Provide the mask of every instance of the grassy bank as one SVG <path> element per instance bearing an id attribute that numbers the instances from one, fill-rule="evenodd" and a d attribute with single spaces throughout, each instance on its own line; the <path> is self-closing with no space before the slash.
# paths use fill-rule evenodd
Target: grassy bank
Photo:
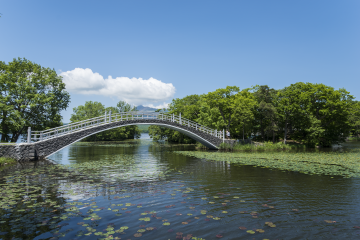
<path id="1" fill-rule="evenodd" d="M 254 167 L 258 167 L 283 170 L 300 172 L 306 174 L 318 174 L 333 175 L 347 177 L 360 177 L 360 150 L 358 149 L 350 152 L 327 152 L 329 153 L 321 152 L 308 153 L 304 152 L 299 153 L 281 152 L 207 152 L 185 151 L 176 151 L 175 153 L 198 158 L 219 161 L 225 161 L 241 165 L 253 165 Z"/>
<path id="2" fill-rule="evenodd" d="M 350 136 L 348 139 L 348 141 L 360 141 L 360 137 L 356 136 Z"/>
<path id="3" fill-rule="evenodd" d="M 226 150 L 245 151 L 254 151 L 273 150 L 281 150 L 300 149 L 304 149 L 306 145 L 290 143 L 291 144 L 285 144 L 282 142 L 274 143 L 270 142 L 266 142 L 262 143 L 255 142 L 252 144 L 247 144 L 235 143 L 232 147 L 230 144 L 226 143 L 221 143 L 220 145 L 220 149 Z"/>
<path id="4" fill-rule="evenodd" d="M 0 157 L 0 167 L 2 167 L 6 165 L 8 165 L 15 164 L 17 161 L 15 159 L 4 157 Z"/>

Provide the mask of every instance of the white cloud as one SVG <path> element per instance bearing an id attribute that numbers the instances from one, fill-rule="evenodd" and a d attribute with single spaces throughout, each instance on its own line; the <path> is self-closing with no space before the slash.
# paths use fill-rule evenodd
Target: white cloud
<path id="1" fill-rule="evenodd" d="M 95 73 L 90 69 L 75 68 L 74 70 L 60 73 L 59 75 L 63 77 L 63 81 L 66 85 L 66 89 L 70 92 L 87 95 L 92 94 L 112 97 L 116 97 L 129 103 L 134 104 L 154 103 L 164 101 L 172 97 L 175 93 L 175 87 L 170 83 L 163 83 L 162 81 L 152 78 L 145 80 L 141 78 L 137 78 L 119 77 L 113 78 L 110 76 L 106 79 L 98 73 Z"/>
<path id="2" fill-rule="evenodd" d="M 147 107 L 156 108 L 157 109 L 168 108 L 168 107 L 170 103 L 166 103 L 164 102 L 163 104 L 157 105 L 156 106 L 152 104 L 147 104 L 143 106 Z"/>

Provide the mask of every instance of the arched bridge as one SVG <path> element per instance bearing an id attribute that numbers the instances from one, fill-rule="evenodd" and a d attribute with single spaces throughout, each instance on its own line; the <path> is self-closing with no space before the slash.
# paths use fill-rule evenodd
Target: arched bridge
<path id="1" fill-rule="evenodd" d="M 148 125 L 155 125 L 172 129 L 180 132 L 194 139 L 211 149 L 218 149 L 220 144 L 224 141 L 224 130 L 220 131 L 214 130 L 187 119 L 181 117 L 181 113 L 178 115 L 154 112 L 124 112 L 113 114 L 110 111 L 103 116 L 77 122 L 43 131 L 32 131 L 28 128 L 27 143 L 18 144 L 16 151 L 16 158 L 19 160 L 25 160 L 40 157 L 46 157 L 82 139 L 94 134 L 107 130 L 124 126 L 145 124 Z"/>

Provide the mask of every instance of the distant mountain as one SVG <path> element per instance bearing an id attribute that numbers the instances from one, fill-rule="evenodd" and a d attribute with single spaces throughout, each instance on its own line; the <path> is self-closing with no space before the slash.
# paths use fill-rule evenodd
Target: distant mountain
<path id="1" fill-rule="evenodd" d="M 140 105 L 136 107 L 138 111 L 142 111 L 155 112 L 153 111 L 158 110 L 156 108 L 146 107 L 142 105 Z"/>

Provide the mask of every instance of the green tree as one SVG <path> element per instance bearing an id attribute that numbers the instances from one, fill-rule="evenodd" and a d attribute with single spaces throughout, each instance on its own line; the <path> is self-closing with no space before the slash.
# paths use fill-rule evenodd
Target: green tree
<path id="1" fill-rule="evenodd" d="M 73 113 L 71 116 L 70 121 L 72 122 L 76 122 L 92 118 L 101 116 L 105 114 L 105 106 L 99 102 L 86 101 L 84 105 L 81 105 L 77 107 L 73 108 Z"/>
<path id="2" fill-rule="evenodd" d="M 170 104 L 168 109 L 169 113 L 178 115 L 181 113 L 183 117 L 188 119 L 194 121 L 199 118 L 199 116 L 201 109 L 202 96 L 194 94 L 195 95 L 190 95 L 180 99 L 180 98 L 173 99 L 171 104 Z"/>
<path id="3" fill-rule="evenodd" d="M 321 84 L 317 84 L 298 82 L 284 89 L 279 95 L 283 97 L 293 95 L 294 97 L 289 101 L 285 101 L 281 100 L 282 107 L 285 111 L 288 117 L 292 122 L 290 135 L 293 139 L 304 142 L 309 146 L 329 146 L 333 143 L 343 142 L 349 134 L 351 127 L 349 122 L 349 118 L 351 113 L 351 104 L 353 97 L 344 89 L 334 90 L 334 88 Z"/>
<path id="4" fill-rule="evenodd" d="M 351 134 L 356 137 L 359 137 L 360 133 L 360 101 L 353 101 L 351 104 L 351 109 L 349 118 L 349 122 L 351 127 Z"/>
<path id="5" fill-rule="evenodd" d="M 181 116 L 190 120 L 195 121 L 198 117 L 200 113 L 200 108 L 201 96 L 197 95 L 190 95 L 181 99 L 177 98 L 172 100 L 172 102 L 167 110 L 168 114 L 174 114 L 179 115 L 181 112 Z M 196 141 L 185 135 L 177 131 L 163 127 L 152 125 L 149 128 L 149 136 L 155 141 L 163 140 L 166 139 L 170 142 L 183 143 L 195 143 Z M 165 112 L 165 109 L 158 109 L 157 112 Z"/>
<path id="6" fill-rule="evenodd" d="M 293 83 L 291 86 L 285 88 L 278 91 L 278 103 L 277 107 L 279 115 L 280 121 L 280 125 L 284 131 L 284 135 L 283 140 L 284 144 L 286 144 L 288 133 L 289 127 L 292 133 L 293 126 L 297 126 L 301 121 L 302 117 L 306 114 L 304 109 L 301 108 L 301 103 L 299 100 L 300 90 Z"/>
<path id="7" fill-rule="evenodd" d="M 241 131 L 243 140 L 245 139 L 245 131 L 246 127 L 250 125 L 254 118 L 254 110 L 257 105 L 254 94 L 253 94 L 247 89 L 245 89 L 237 94 L 234 103 L 234 115 L 236 120 L 234 126 L 235 133 L 238 133 L 235 135 L 241 135 Z"/>
<path id="8" fill-rule="evenodd" d="M 235 95 L 240 91 L 239 87 L 233 86 L 228 86 L 225 88 L 220 88 L 213 92 L 209 92 L 209 93 L 203 96 L 203 98 L 206 103 L 210 109 L 214 108 L 218 110 L 222 118 L 223 122 L 224 125 L 222 127 L 228 129 L 226 130 L 230 130 L 230 128 L 231 124 L 234 119 L 234 110 L 235 112 L 234 106 L 236 97 Z"/>
<path id="9" fill-rule="evenodd" d="M 62 81 L 62 77 L 57 75 L 54 69 L 45 68 L 26 59 L 17 58 L 7 64 L 4 62 L 0 62 L 0 88 L 1 92 L 0 97 L 1 124 L 2 142 L 16 142 L 21 134 L 25 134 L 28 126 L 35 130 L 42 130 L 62 125 L 60 111 L 66 109 L 70 101 L 70 96 L 65 90 L 65 85 Z"/>
<path id="10" fill-rule="evenodd" d="M 258 85 L 253 88 L 255 97 L 258 103 L 254 113 L 255 113 L 255 124 L 256 128 L 255 131 L 261 133 L 261 137 L 265 142 L 271 134 L 273 142 L 275 142 L 275 138 L 276 132 L 278 128 L 277 120 L 278 114 L 276 107 L 277 100 L 276 99 L 276 95 L 277 91 L 275 89 L 271 88 L 266 85 L 258 86 Z"/>
<path id="11" fill-rule="evenodd" d="M 101 116 L 105 114 L 105 111 L 115 113 L 131 111 L 135 111 L 137 109 L 124 101 L 119 101 L 115 107 L 111 107 L 105 108 L 105 106 L 98 102 L 87 101 L 84 105 L 81 105 L 77 107 L 73 108 L 73 113 L 74 112 L 70 118 L 71 122 L 76 122 L 92 118 Z M 121 127 L 114 129 L 108 130 L 88 137 L 83 140 L 85 141 L 112 141 L 128 139 L 132 139 L 140 137 L 140 131 L 136 125 L 131 126 Z"/>
<path id="12" fill-rule="evenodd" d="M 135 106 L 131 106 L 131 105 L 124 101 L 119 101 L 116 106 L 116 108 L 115 112 L 118 113 L 122 112 L 137 111 L 136 107 Z"/>

